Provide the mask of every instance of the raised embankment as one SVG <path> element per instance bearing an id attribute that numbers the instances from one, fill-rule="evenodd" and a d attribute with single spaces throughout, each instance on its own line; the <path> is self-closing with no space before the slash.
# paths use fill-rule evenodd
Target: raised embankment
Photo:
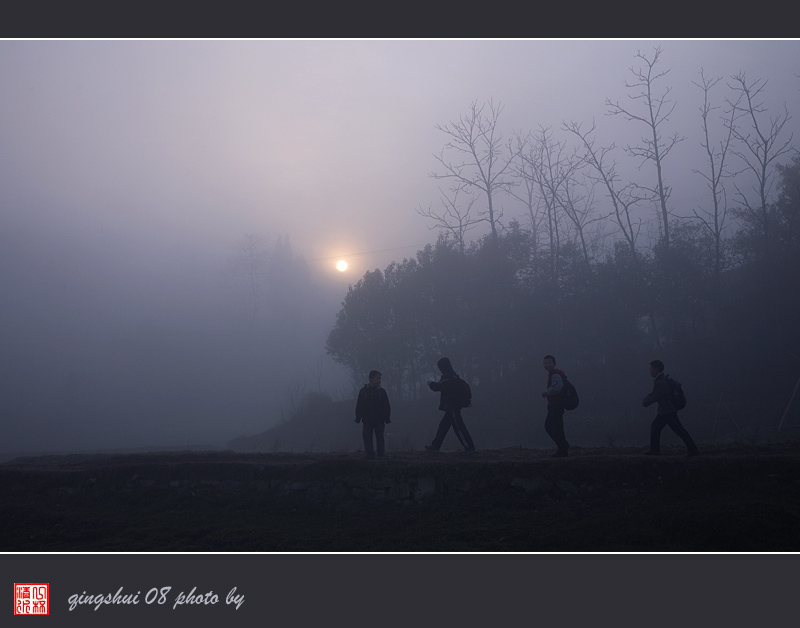
<path id="1" fill-rule="evenodd" d="M 653 458 L 633 449 L 577 449 L 568 459 L 551 459 L 548 452 L 518 449 L 456 453 L 390 452 L 385 460 L 366 461 L 358 453 L 326 454 L 187 452 L 116 455 L 78 455 L 20 458 L 0 465 L 0 487 L 7 516 L 2 528 L 2 551 L 140 551 L 777 551 L 800 551 L 800 446 L 782 445 L 716 447 L 695 458 L 685 458 L 678 449 Z"/>

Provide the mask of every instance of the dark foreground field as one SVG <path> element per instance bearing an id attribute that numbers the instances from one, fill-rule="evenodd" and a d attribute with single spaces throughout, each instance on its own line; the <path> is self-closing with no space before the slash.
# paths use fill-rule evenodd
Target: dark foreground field
<path id="1" fill-rule="evenodd" d="M 800 443 L 757 446 L 735 445 L 713 447 L 697 458 L 685 458 L 681 449 L 668 450 L 660 457 L 643 456 L 638 448 L 575 449 L 569 459 L 549 459 L 549 452 L 521 449 L 481 451 L 469 456 L 457 453 L 391 452 L 386 460 L 366 461 L 358 454 L 244 454 L 229 452 L 185 452 L 119 455 L 78 455 L 19 458 L 0 465 L 0 551 L 45 552 L 79 551 L 278 552 L 607 552 L 800 552 Z"/>

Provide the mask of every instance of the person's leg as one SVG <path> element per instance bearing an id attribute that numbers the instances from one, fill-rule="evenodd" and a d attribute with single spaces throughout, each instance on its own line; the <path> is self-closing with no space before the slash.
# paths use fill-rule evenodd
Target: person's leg
<path id="1" fill-rule="evenodd" d="M 690 434 L 688 432 L 683 426 L 678 417 L 677 412 L 666 417 L 668 419 L 667 423 L 674 433 L 682 439 L 689 453 L 690 454 L 694 455 L 698 453 L 698 449 Z"/>
<path id="2" fill-rule="evenodd" d="M 441 420 L 435 437 L 432 442 L 431 447 L 435 450 L 439 450 L 443 443 L 445 437 L 453 421 L 453 415 L 452 411 L 446 411 Z"/>
<path id="3" fill-rule="evenodd" d="M 648 453 L 655 455 L 660 454 L 660 434 L 667 423 L 666 420 L 666 416 L 658 416 L 651 422 L 650 443 L 650 449 Z"/>
<path id="4" fill-rule="evenodd" d="M 453 428 L 462 445 L 466 451 L 474 451 L 475 449 L 474 443 L 468 430 L 463 420 L 460 410 L 454 410 Z"/>
<path id="5" fill-rule="evenodd" d="M 373 425 L 367 421 L 363 421 L 362 434 L 364 446 L 365 453 L 367 458 L 371 458 L 374 457 L 373 442 Z"/>
<path id="6" fill-rule="evenodd" d="M 384 457 L 385 451 L 385 441 L 384 437 L 385 425 L 386 424 L 381 421 L 374 426 L 375 435 L 376 441 L 376 450 L 378 458 Z"/>
<path id="7" fill-rule="evenodd" d="M 545 429 L 548 434 L 555 443 L 558 449 L 558 455 L 565 456 L 569 448 L 569 444 L 565 437 L 563 425 L 563 421 L 564 407 L 560 404 L 549 404 L 545 424 Z"/>

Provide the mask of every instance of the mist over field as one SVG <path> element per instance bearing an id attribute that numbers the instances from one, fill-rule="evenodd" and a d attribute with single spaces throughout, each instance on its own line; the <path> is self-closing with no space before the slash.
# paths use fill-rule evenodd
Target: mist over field
<path id="1" fill-rule="evenodd" d="M 550 353 L 581 388 L 580 433 L 596 444 L 645 442 L 651 413 L 640 405 L 652 386 L 648 361 L 661 358 L 691 396 L 683 421 L 699 441 L 793 438 L 800 426 L 800 159 L 800 41 L 5 41 L 0 42 L 0 369 L 1 454 L 144 448 L 214 448 L 285 425 L 311 410 L 327 435 L 316 447 L 360 446 L 351 408 L 369 370 L 378 369 L 399 416 L 415 429 L 392 443 L 400 449 L 435 431 L 437 399 L 425 386 L 444 354 L 473 385 L 476 403 L 471 420 L 486 446 L 551 446 L 543 430 L 543 356 Z M 284 435 L 283 444 L 308 442 Z"/>
<path id="2" fill-rule="evenodd" d="M 4 338 L 3 367 L 4 414 L 15 418 L 7 423 L 7 442 L 24 451 L 124 447 L 219 445 L 233 435 L 248 433 L 279 421 L 298 395 L 323 388 L 332 395 L 348 395 L 347 381 L 323 351 L 326 326 L 331 325 L 339 294 L 327 286 L 315 285 L 306 265 L 291 253 L 288 242 L 270 261 L 270 268 L 283 277 L 259 288 L 268 292 L 254 296 L 232 249 L 231 260 L 199 260 L 192 265 L 145 271 L 88 250 L 28 248 L 21 238 L 4 244 L 5 252 L 13 251 L 22 271 L 3 280 L 18 298 L 6 311 L 7 328 L 16 330 L 13 338 Z"/>

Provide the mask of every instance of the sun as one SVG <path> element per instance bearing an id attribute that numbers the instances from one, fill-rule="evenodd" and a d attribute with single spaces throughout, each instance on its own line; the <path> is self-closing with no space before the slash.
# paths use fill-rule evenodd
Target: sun
<path id="1" fill-rule="evenodd" d="M 344 272 L 348 267 L 348 266 L 347 262 L 343 260 L 339 260 L 336 264 L 336 269 L 341 272 Z"/>

